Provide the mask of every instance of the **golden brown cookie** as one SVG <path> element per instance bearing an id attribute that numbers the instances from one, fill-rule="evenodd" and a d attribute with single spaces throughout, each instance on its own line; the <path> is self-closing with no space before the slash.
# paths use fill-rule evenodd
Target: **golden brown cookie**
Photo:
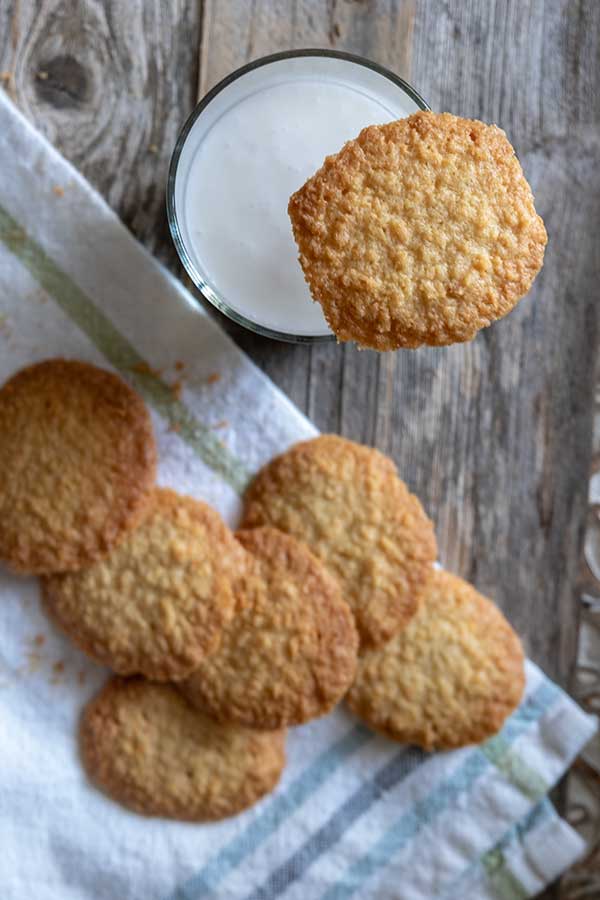
<path id="1" fill-rule="evenodd" d="M 498 127 L 444 113 L 422 112 L 385 125 L 367 127 L 335 156 L 328 157 L 320 170 L 291 198 L 288 209 L 303 271 L 314 299 L 322 305 L 328 323 L 339 339 L 379 350 L 448 344 L 471 340 L 479 330 L 508 313 L 529 289 L 542 264 L 547 235 L 541 218 L 535 212 L 533 196 L 510 142 Z"/>
<path id="2" fill-rule="evenodd" d="M 325 435 L 296 445 L 264 467 L 249 486 L 245 498 L 242 527 L 273 526 L 303 541 L 340 581 L 343 596 L 354 613 L 362 645 L 378 645 L 385 642 L 407 624 L 417 607 L 419 593 L 430 574 L 437 552 L 433 527 L 417 498 L 411 495 L 399 477 L 392 460 L 375 450 L 334 435 Z"/>
<path id="3" fill-rule="evenodd" d="M 77 645 L 95 659 L 122 675 L 141 674 L 155 680 L 177 680 L 188 676 L 209 652 L 216 650 L 223 629 L 234 613 L 234 595 L 231 581 L 245 571 L 246 553 L 216 512 L 205 504 L 169 490 L 157 489 L 150 508 L 141 524 L 106 558 L 85 570 L 46 577 L 43 581 L 43 596 L 47 610 Z"/>
<path id="4" fill-rule="evenodd" d="M 53 359 L 29 367 L 16 374 L 0 389 L 0 558 L 16 572 L 34 574 L 76 570 L 106 555 L 113 545 L 137 523 L 147 503 L 156 475 L 156 450 L 150 417 L 141 398 L 116 375 L 83 362 Z"/>
<path id="5" fill-rule="evenodd" d="M 405 630 L 383 647 L 366 653 L 359 661 L 357 678 L 347 697 L 349 708 L 371 727 L 400 742 L 416 744 L 428 750 L 454 748 L 484 740 L 498 731 L 507 717 L 520 703 L 524 687 L 524 654 L 518 637 L 497 607 L 462 579 L 442 571 L 435 571 L 418 612 Z"/>
<path id="6" fill-rule="evenodd" d="M 196 710 L 170 685 L 151 683 L 140 678 L 128 679 L 113 677 L 83 711 L 80 729 L 80 744 L 83 763 L 91 780 L 117 802 L 141 814 L 191 821 L 215 820 L 236 814 L 256 802 L 276 786 L 285 763 L 285 732 L 256 732 L 236 726 L 218 724 Z"/>
<path id="7" fill-rule="evenodd" d="M 221 721 L 232 721 L 250 727 L 269 730 L 302 723 L 328 712 L 348 690 L 355 676 L 358 645 L 358 639 L 351 611 L 342 598 L 340 585 L 305 545 L 274 529 L 260 528 L 238 533 L 237 538 L 255 562 L 246 575 L 235 584 L 242 608 L 225 630 L 218 650 L 201 663 L 189 679 L 179 685 L 188 699 Z"/>

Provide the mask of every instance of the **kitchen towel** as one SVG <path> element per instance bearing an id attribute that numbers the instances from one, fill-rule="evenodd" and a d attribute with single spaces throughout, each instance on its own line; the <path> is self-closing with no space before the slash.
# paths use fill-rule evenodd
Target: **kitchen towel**
<path id="1" fill-rule="evenodd" d="M 433 756 L 374 735 L 343 710 L 288 733 L 288 766 L 275 793 L 244 814 L 218 824 L 194 825 L 140 818 L 111 802 L 87 783 L 78 760 L 76 733 L 81 707 L 106 678 L 106 671 L 90 662 L 50 625 L 40 610 L 37 582 L 0 572 L 0 886 L 3 900 L 192 900 L 213 897 L 246 900 L 344 900 L 351 897 L 405 900 L 532 897 L 583 853 L 582 840 L 556 813 L 545 797 L 594 730 L 595 723 L 534 665 L 528 662 L 526 697 L 499 735 L 479 746 Z M 315 429 L 199 308 L 186 290 L 139 245 L 82 177 L 35 131 L 0 91 L 0 383 L 23 365 L 52 356 L 78 357 L 119 372 L 143 395 L 151 410 L 160 452 L 159 482 L 212 503 L 232 525 L 236 523 L 242 490 L 253 471 L 295 441 L 315 435 Z"/>

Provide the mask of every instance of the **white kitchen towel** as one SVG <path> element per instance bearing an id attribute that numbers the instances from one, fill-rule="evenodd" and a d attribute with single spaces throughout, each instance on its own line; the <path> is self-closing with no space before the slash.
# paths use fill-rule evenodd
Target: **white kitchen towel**
<path id="1" fill-rule="evenodd" d="M 551 807 L 545 796 L 592 733 L 596 724 L 532 664 L 528 662 L 526 698 L 499 735 L 479 746 L 432 756 L 374 735 L 343 710 L 288 733 L 288 766 L 275 793 L 241 816 L 218 824 L 194 825 L 143 819 L 116 805 L 88 784 L 78 761 L 76 731 L 81 707 L 107 677 L 50 625 L 40 610 L 37 582 L 0 573 L 0 881 L 2 900 L 189 900 L 196 898 L 335 900 L 351 897 L 408 900 L 531 897 L 582 853 L 582 841 Z M 294 441 L 314 435 L 315 429 L 199 308 L 187 292 L 131 236 L 91 187 L 24 119 L 0 91 L 0 383 L 25 364 L 56 355 L 85 359 L 120 372 L 145 398 L 152 411 L 160 451 L 159 482 L 214 504 L 231 524 L 235 524 L 241 491 L 251 472 Z"/>

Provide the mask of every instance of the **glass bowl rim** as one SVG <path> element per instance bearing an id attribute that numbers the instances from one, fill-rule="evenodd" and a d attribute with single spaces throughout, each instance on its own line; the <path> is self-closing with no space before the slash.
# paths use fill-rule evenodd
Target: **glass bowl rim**
<path id="1" fill-rule="evenodd" d="M 385 67 L 365 57 L 343 51 L 314 48 L 305 48 L 274 53 L 260 57 L 234 70 L 212 87 L 196 105 L 187 118 L 178 135 L 170 161 L 167 179 L 166 202 L 169 230 L 179 258 L 192 282 L 206 300 L 232 321 L 259 335 L 284 342 L 300 344 L 327 343 L 337 340 L 334 334 L 299 335 L 270 328 L 252 321 L 232 308 L 211 286 L 196 268 L 186 249 L 181 233 L 175 205 L 175 185 L 178 166 L 182 151 L 188 136 L 199 117 L 212 100 L 233 82 L 256 69 L 275 62 L 302 57 L 322 57 L 339 59 L 363 66 L 388 79 L 411 98 L 421 110 L 429 111 L 431 108 L 420 94 L 404 79 Z"/>

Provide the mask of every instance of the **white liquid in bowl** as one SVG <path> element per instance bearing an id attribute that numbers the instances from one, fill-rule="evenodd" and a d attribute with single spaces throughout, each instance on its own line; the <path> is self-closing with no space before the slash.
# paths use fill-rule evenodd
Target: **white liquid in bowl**
<path id="1" fill-rule="evenodd" d="M 199 116 L 186 139 L 177 170 L 175 202 L 183 242 L 193 266 L 222 303 L 256 325 L 289 335 L 304 336 L 326 335 L 330 332 L 319 305 L 312 301 L 300 267 L 287 210 L 289 197 L 320 167 L 326 155 L 336 152 L 367 124 L 380 124 L 410 114 L 419 108 L 413 99 L 383 76 L 354 63 L 333 59 L 300 58 L 268 64 L 238 79 L 214 97 Z"/>

